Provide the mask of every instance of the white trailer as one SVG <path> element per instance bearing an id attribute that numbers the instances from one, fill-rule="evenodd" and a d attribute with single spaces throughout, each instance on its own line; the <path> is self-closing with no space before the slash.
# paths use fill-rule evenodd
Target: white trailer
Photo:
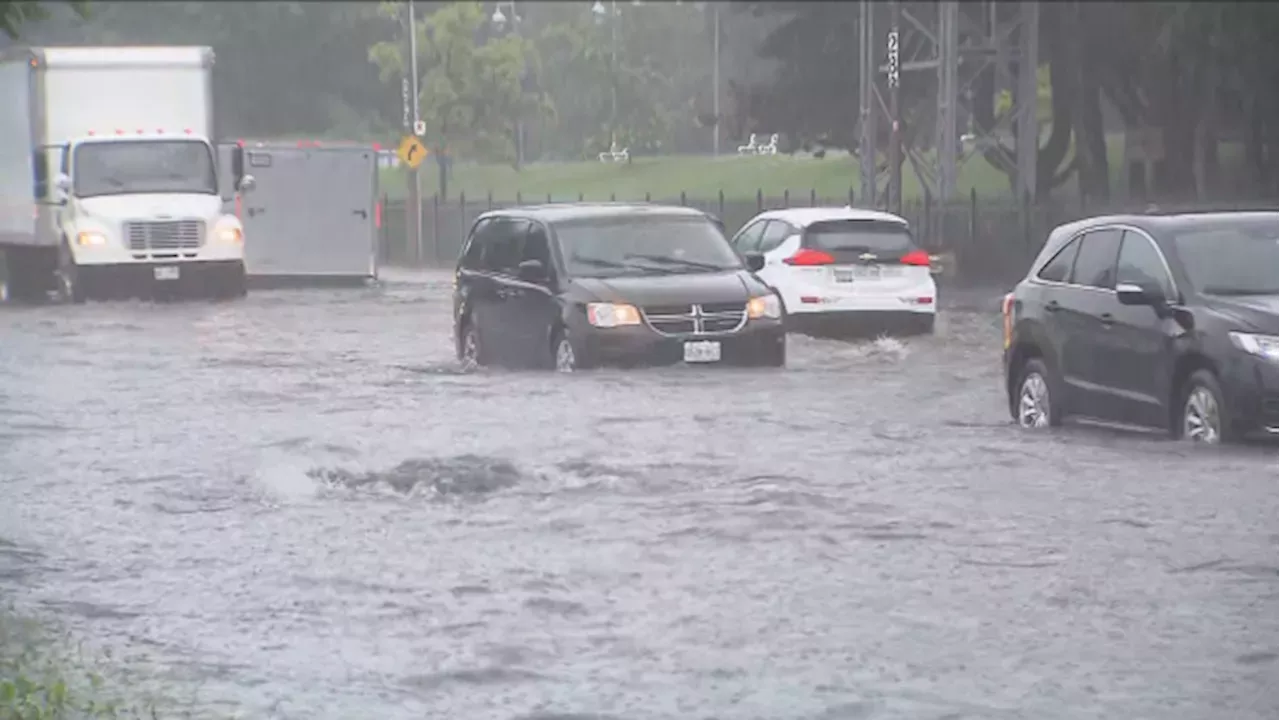
<path id="1" fill-rule="evenodd" d="M 382 211 L 378 201 L 378 146 L 362 143 L 305 140 L 293 142 L 242 140 L 236 144 L 243 154 L 243 162 L 255 179 L 255 190 L 236 210 L 251 240 L 245 246 L 245 259 L 250 287 L 361 285 L 377 279 L 377 243 Z M 225 143 L 219 150 L 229 158 L 233 146 Z"/>
<path id="2" fill-rule="evenodd" d="M 89 298 L 171 291 L 229 298 L 245 294 L 244 229 L 238 217 L 224 212 L 213 142 L 212 49 L 207 47 L 53 47 L 11 49 L 0 54 L 0 90 L 9 100 L 0 110 L 0 246 L 7 258 L 9 296 L 36 300 L 55 290 L 74 303 Z M 242 153 L 232 156 L 233 192 L 251 190 L 254 179 L 243 172 Z"/>

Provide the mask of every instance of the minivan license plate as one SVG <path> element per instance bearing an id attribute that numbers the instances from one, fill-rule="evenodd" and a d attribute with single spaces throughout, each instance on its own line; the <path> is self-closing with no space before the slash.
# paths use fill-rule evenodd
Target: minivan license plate
<path id="1" fill-rule="evenodd" d="M 718 362 L 721 358 L 721 344 L 716 341 L 696 341 L 684 343 L 684 361 L 687 363 L 697 363 Z"/>
<path id="2" fill-rule="evenodd" d="M 161 266 L 154 268 L 154 278 L 159 281 L 176 280 L 180 279 L 180 268 L 175 266 Z"/>

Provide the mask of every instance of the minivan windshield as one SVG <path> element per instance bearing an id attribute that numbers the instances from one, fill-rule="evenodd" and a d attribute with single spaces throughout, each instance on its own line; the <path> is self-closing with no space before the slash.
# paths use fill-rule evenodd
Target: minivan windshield
<path id="1" fill-rule="evenodd" d="M 556 225 L 556 234 L 568 274 L 575 277 L 613 277 L 627 275 L 700 273 L 741 269 L 741 261 L 717 226 L 707 218 L 674 216 L 650 217 L 622 217 L 570 220 Z"/>
<path id="2" fill-rule="evenodd" d="M 74 194 L 81 198 L 109 195 L 144 193 L 173 193 L 218 194 L 217 178 L 210 148 L 205 142 L 197 140 L 121 140 L 115 141 L 87 142 L 76 147 L 74 157 Z"/>
<path id="3" fill-rule="evenodd" d="M 1174 246 L 1190 282 L 1199 292 L 1212 295 L 1276 295 L 1280 290 L 1280 236 L 1275 219 L 1268 222 L 1254 219 L 1244 220 L 1225 220 L 1219 225 L 1204 225 L 1174 235 Z"/>

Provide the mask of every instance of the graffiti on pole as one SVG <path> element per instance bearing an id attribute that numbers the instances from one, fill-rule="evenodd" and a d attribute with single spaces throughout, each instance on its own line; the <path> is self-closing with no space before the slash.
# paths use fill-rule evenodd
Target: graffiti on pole
<path id="1" fill-rule="evenodd" d="M 411 99 L 410 82 L 408 77 L 403 77 L 402 82 L 402 124 L 405 130 L 409 130 L 413 128 L 411 105 Z"/>
<path id="2" fill-rule="evenodd" d="M 893 88 L 899 86 L 899 38 L 897 30 L 893 30 L 888 33 L 887 51 L 888 50 L 887 77 L 888 87 Z"/>

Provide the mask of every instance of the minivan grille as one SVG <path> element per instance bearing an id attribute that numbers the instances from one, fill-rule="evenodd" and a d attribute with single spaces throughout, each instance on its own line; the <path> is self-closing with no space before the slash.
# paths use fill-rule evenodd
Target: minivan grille
<path id="1" fill-rule="evenodd" d="M 130 251 L 193 249 L 198 248 L 203 244 L 205 222 L 195 219 L 164 221 L 125 221 L 124 232 Z"/>
<path id="2" fill-rule="evenodd" d="M 746 312 L 745 303 L 709 303 L 704 305 L 666 306 L 657 306 L 645 307 L 642 311 L 647 323 L 658 333 L 671 336 L 733 333 L 739 330 L 746 322 Z"/>

